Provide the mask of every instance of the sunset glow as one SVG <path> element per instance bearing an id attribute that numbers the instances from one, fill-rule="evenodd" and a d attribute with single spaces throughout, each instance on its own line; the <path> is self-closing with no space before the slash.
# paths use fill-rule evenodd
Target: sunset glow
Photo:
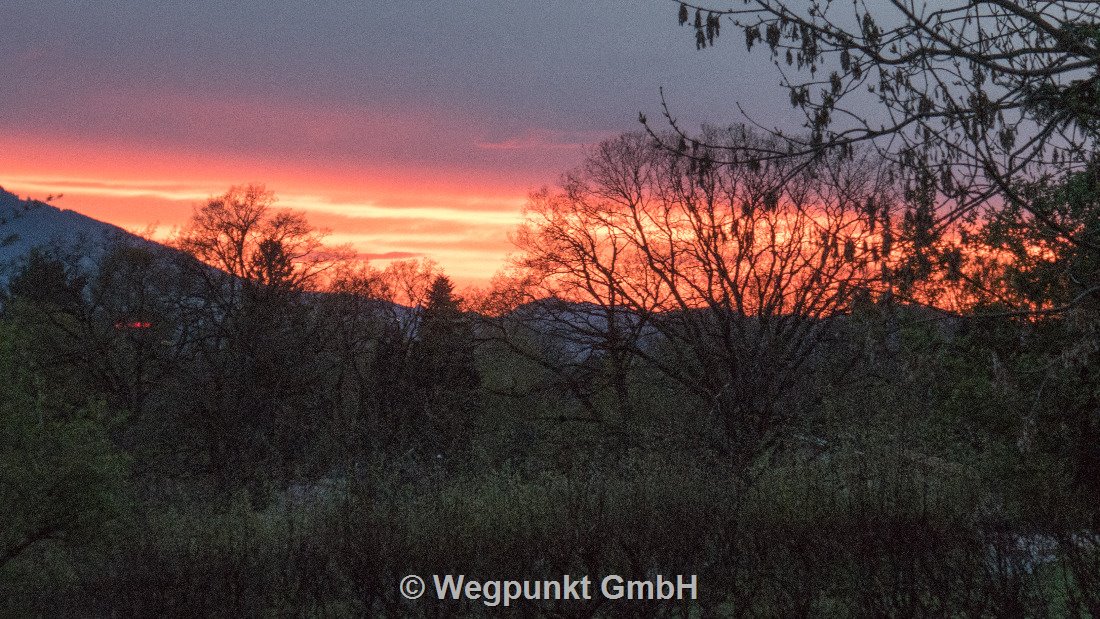
<path id="1" fill-rule="evenodd" d="M 1100 2 L 1020 0 L 527 2 L 0 0 L 0 521 L 0 618 L 10 616 L 681 616 L 1100 616 Z"/>
<path id="2" fill-rule="evenodd" d="M 361 257 L 373 261 L 427 257 L 441 263 L 457 280 L 467 284 L 482 284 L 503 264 L 511 247 L 507 235 L 518 222 L 525 197 L 523 186 L 493 178 L 467 182 L 438 173 L 429 181 L 416 180 L 417 171 L 323 170 L 245 160 L 218 160 L 185 153 L 141 153 L 123 149 L 107 154 L 73 144 L 14 143 L 9 138 L 0 157 L 0 178 L 6 190 L 41 199 L 55 195 L 54 203 L 158 240 L 166 240 L 186 221 L 195 206 L 237 184 L 260 181 L 277 194 L 279 206 L 305 212 L 311 223 L 328 232 L 328 243 L 349 246 Z"/>
<path id="3" fill-rule="evenodd" d="M 729 84 L 748 84 L 755 67 L 737 65 L 728 84 L 712 84 L 683 69 L 730 72 L 727 54 L 701 55 L 656 12 L 636 11 L 632 7 L 527 5 L 506 9 L 473 3 L 430 13 L 401 4 L 329 3 L 322 7 L 285 3 L 96 5 L 76 9 L 66 3 L 34 2 L 0 14 L 0 84 L 0 186 L 27 198 L 63 195 L 55 204 L 163 241 L 186 220 L 194 207 L 236 185 L 261 184 L 276 193 L 279 206 L 305 211 L 311 224 L 330 231 L 329 240 L 372 260 L 424 257 L 437 261 L 460 285 L 483 284 L 504 264 L 526 197 L 582 162 L 584 147 L 625 131 L 639 131 L 638 111 L 658 115 L 662 86 L 686 122 L 730 122 L 736 96 Z M 627 35 L 618 46 L 606 46 L 605 34 L 614 29 Z"/>

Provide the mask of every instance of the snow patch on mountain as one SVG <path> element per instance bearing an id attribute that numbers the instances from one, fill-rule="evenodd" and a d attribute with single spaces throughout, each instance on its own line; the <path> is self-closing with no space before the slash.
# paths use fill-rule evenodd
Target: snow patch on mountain
<path id="1" fill-rule="evenodd" d="M 62 209 L 42 201 L 22 198 L 0 187 L 0 283 L 5 283 L 27 254 L 34 248 L 40 248 L 66 255 L 78 255 L 81 268 L 90 271 L 94 269 L 104 251 L 112 242 L 121 240 L 147 242 L 121 228 L 66 209 Z"/>

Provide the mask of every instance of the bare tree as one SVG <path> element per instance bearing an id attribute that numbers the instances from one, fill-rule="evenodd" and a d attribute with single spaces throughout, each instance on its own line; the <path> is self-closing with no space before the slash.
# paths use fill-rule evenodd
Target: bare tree
<path id="1" fill-rule="evenodd" d="M 607 141 L 592 151 L 581 169 L 567 176 L 561 189 L 534 195 L 517 238 L 523 265 L 559 298 L 593 304 L 659 333 L 659 344 L 642 337 L 622 344 L 709 403 L 722 429 L 722 449 L 742 455 L 756 455 L 774 436 L 773 431 L 798 411 L 797 398 L 820 359 L 821 344 L 829 334 L 829 324 L 845 314 L 858 297 L 881 293 L 882 271 L 891 268 L 891 241 L 880 226 L 889 216 L 889 197 L 875 159 L 826 156 L 809 163 L 788 159 L 750 166 L 723 166 L 681 157 L 655 146 L 646 135 L 634 134 Z M 768 143 L 739 128 L 709 132 L 707 139 L 727 150 L 768 148 Z"/>
<path id="2" fill-rule="evenodd" d="M 274 208 L 275 196 L 260 186 L 235 187 L 198 208 L 174 244 L 193 259 L 182 260 L 187 279 L 195 288 L 184 295 L 183 321 L 195 332 L 191 378 L 195 396 L 183 420 L 196 426 L 195 433 L 202 438 L 212 468 L 228 484 L 237 484 L 239 475 L 265 470 L 274 480 L 294 477 L 293 462 L 322 422 L 323 399 L 317 395 L 330 366 L 320 337 L 318 316 L 306 296 L 322 285 L 321 277 L 341 256 L 323 246 L 321 233 L 310 226 L 302 214 Z M 248 479 L 256 485 L 264 479 Z"/>
<path id="3" fill-rule="evenodd" d="M 197 209 L 188 225 L 174 243 L 177 247 L 215 269 L 207 272 L 210 276 L 229 275 L 219 287 L 224 289 L 224 294 L 236 294 L 245 289 L 304 290 L 319 285 L 319 275 L 332 263 L 333 253 L 323 250 L 322 234 L 311 226 L 300 212 L 275 209 L 275 194 L 258 185 L 232 187 L 226 194 L 212 199 Z"/>

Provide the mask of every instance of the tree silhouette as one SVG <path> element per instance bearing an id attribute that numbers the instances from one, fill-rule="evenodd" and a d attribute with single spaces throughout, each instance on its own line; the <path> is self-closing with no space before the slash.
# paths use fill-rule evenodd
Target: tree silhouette
<path id="1" fill-rule="evenodd" d="M 478 405 L 477 389 L 480 381 L 473 353 L 473 339 L 470 324 L 460 307 L 461 300 L 455 295 L 453 282 L 444 275 L 439 275 L 432 281 L 418 325 L 416 342 L 412 351 L 413 365 L 425 423 L 430 433 L 429 444 L 441 452 L 460 447 L 468 440 Z"/>
<path id="2" fill-rule="evenodd" d="M 621 320 L 635 321 L 662 336 L 662 355 L 639 340 L 621 342 L 711 407 L 722 436 L 718 446 L 745 464 L 770 447 L 777 429 L 798 409 L 797 398 L 812 396 L 808 381 L 830 326 L 861 297 L 887 294 L 881 286 L 883 270 L 894 269 L 894 251 L 879 231 L 890 204 L 873 159 L 822 158 L 797 174 L 790 173 L 800 162 L 776 162 L 760 167 L 702 165 L 655 147 L 645 136 L 634 134 L 603 142 L 577 171 L 567 176 L 560 191 L 536 193 L 528 207 L 526 223 L 517 236 L 523 264 L 561 298 L 616 310 Z M 741 144 L 766 145 L 738 128 L 711 137 L 732 149 Z M 781 193 L 773 190 L 776 178 L 785 178 Z"/>
<path id="3" fill-rule="evenodd" d="M 688 134 L 665 105 L 665 118 L 675 137 L 667 140 L 643 115 L 642 122 L 668 148 L 696 158 L 703 154 L 731 163 L 811 156 L 833 150 L 845 152 L 859 144 L 871 144 L 895 169 L 916 214 L 909 223 L 918 236 L 936 238 L 982 212 L 990 216 L 1006 204 L 1029 213 L 1033 225 L 1048 227 L 1070 243 L 1100 250 L 1100 239 L 1064 222 L 1029 198 L 1025 183 L 1060 181 L 1063 175 L 1082 171 L 1092 159 L 1100 122 L 1095 104 L 1100 93 L 1100 3 L 1065 1 L 950 1 L 930 5 L 914 0 L 891 0 L 884 3 L 815 1 L 752 0 L 744 3 L 680 3 L 678 21 L 683 26 L 694 11 L 694 39 L 712 44 L 713 24 L 723 22 L 742 31 L 747 50 L 769 53 L 794 108 L 802 114 L 804 126 L 798 131 L 770 129 L 784 140 L 760 149 L 703 149 L 706 139 Z"/>
<path id="4" fill-rule="evenodd" d="M 8 293 L 10 297 L 23 299 L 40 306 L 43 311 L 50 309 L 71 312 L 77 311 L 84 303 L 83 295 L 87 277 L 44 249 L 35 247 L 27 254 L 8 285 Z"/>
<path id="5" fill-rule="evenodd" d="M 255 490 L 269 478 L 282 481 L 295 475 L 293 462 L 322 422 L 317 394 L 328 365 L 324 363 L 317 337 L 318 319 L 305 300 L 306 293 L 320 285 L 320 275 L 332 264 L 335 254 L 324 250 L 321 233 L 314 229 L 300 213 L 275 209 L 275 195 L 258 185 L 236 187 L 198 207 L 174 244 L 195 259 L 183 261 L 182 269 L 195 288 L 191 294 L 202 303 L 185 303 L 185 320 L 194 333 L 196 395 L 187 418 L 195 427 L 195 434 L 201 437 L 212 467 L 228 486 L 240 483 L 242 474 Z"/>

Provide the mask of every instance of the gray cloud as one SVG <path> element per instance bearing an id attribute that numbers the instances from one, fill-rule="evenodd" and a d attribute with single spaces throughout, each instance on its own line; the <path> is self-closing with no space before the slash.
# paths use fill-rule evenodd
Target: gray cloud
<path id="1" fill-rule="evenodd" d="M 472 171 L 511 174 L 560 168 L 579 156 L 566 147 L 579 140 L 637 128 L 636 113 L 658 114 L 658 88 L 664 86 L 680 118 L 688 123 L 736 121 L 734 102 L 758 103 L 775 74 L 746 64 L 738 34 L 731 29 L 720 47 L 697 53 L 687 30 L 676 27 L 674 4 L 513 2 L 509 3 L 300 2 L 259 0 L 209 2 L 8 0 L 0 11 L 0 57 L 15 59 L 0 70 L 0 130 L 133 144 L 314 160 L 363 161 L 400 167 L 463 166 Z"/>

